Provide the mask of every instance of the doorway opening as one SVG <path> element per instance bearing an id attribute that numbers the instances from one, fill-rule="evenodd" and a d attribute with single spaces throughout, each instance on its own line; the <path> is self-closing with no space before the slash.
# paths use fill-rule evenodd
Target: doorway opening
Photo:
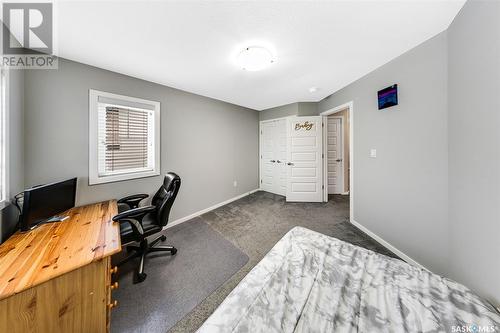
<path id="1" fill-rule="evenodd" d="M 353 183 L 352 166 L 353 133 L 352 118 L 353 103 L 350 102 L 321 113 L 324 125 L 323 136 L 323 198 L 325 203 L 337 196 L 349 196 L 351 216 L 352 220 L 353 203 L 352 196 Z"/>

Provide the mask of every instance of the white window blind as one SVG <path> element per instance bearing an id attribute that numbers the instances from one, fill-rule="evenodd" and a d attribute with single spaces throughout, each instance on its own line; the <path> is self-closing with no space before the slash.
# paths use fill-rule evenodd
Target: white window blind
<path id="1" fill-rule="evenodd" d="M 150 171 L 154 169 L 153 151 L 154 125 L 153 111 L 103 103 L 99 103 L 98 109 L 99 117 L 99 176 L 105 176 L 114 174 Z"/>
<path id="2" fill-rule="evenodd" d="M 159 118 L 160 112 L 159 103 L 126 96 L 91 90 L 90 94 L 90 133 L 89 184 L 95 184 L 159 175 Z"/>

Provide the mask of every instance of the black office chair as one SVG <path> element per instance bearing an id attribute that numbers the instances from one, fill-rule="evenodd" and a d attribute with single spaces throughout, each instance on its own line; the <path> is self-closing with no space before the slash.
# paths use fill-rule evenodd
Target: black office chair
<path id="1" fill-rule="evenodd" d="M 149 243 L 147 237 L 159 233 L 168 222 L 169 214 L 178 192 L 181 184 L 181 179 L 177 174 L 170 172 L 165 176 L 163 184 L 154 196 L 150 206 L 139 207 L 139 202 L 148 197 L 148 194 L 139 194 L 126 197 L 118 200 L 119 210 L 119 214 L 113 217 L 113 221 L 120 222 L 120 228 L 121 240 L 124 245 L 134 242 L 138 242 L 139 246 L 133 245 L 126 246 L 127 252 L 135 251 L 117 264 L 119 266 L 136 257 L 140 257 L 140 261 L 137 273 L 137 282 L 143 282 L 147 276 L 144 272 L 144 266 L 145 256 L 150 252 L 156 252 L 165 251 L 175 255 L 178 250 L 172 246 L 155 246 L 158 242 L 166 240 L 166 235 L 161 235 Z"/>

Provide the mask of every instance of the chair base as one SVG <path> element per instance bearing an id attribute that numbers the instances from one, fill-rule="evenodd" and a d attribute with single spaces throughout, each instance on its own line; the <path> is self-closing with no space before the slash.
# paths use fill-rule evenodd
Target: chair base
<path id="1" fill-rule="evenodd" d="M 132 245 L 126 247 L 127 252 L 134 252 L 129 255 L 118 263 L 117 265 L 120 266 L 129 261 L 135 258 L 140 257 L 139 265 L 137 271 L 136 278 L 134 282 L 137 283 L 143 282 L 146 279 L 147 275 L 144 271 L 144 267 L 145 259 L 147 254 L 153 252 L 168 252 L 172 255 L 175 255 L 177 253 L 177 249 L 174 247 L 169 245 L 161 246 L 154 246 L 161 242 L 166 240 L 166 235 L 161 235 L 150 242 L 146 239 L 140 242 L 138 246 Z"/>

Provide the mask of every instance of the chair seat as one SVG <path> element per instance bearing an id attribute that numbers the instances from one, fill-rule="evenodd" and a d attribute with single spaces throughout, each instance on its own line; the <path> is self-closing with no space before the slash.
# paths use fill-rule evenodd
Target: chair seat
<path id="1" fill-rule="evenodd" d="M 152 214 L 149 214 L 144 217 L 142 221 L 142 225 L 144 232 L 144 237 L 154 234 L 162 230 L 162 227 L 158 225 Z M 123 221 L 125 222 L 120 223 L 120 232 L 122 244 L 124 244 L 135 241 L 139 241 L 136 238 L 131 225 L 129 222 Z"/>

